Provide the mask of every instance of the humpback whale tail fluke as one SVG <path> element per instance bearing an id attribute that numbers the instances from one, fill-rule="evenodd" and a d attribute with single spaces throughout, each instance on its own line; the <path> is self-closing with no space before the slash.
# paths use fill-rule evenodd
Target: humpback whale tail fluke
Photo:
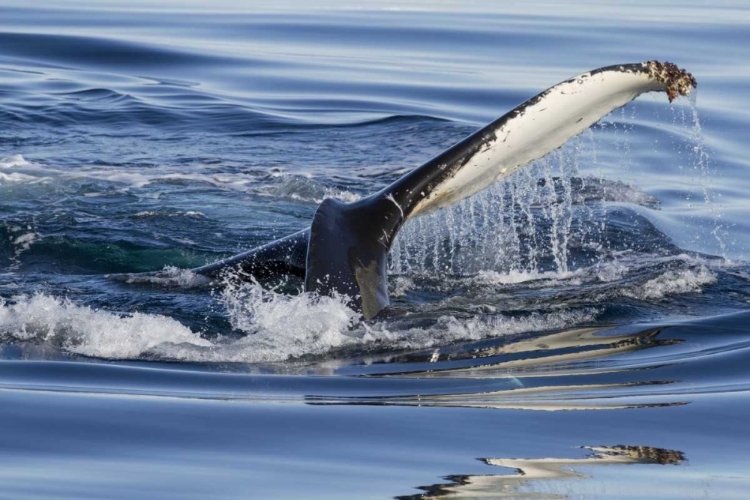
<path id="1" fill-rule="evenodd" d="M 388 252 L 400 228 L 411 218 L 455 203 L 510 175 L 522 167 L 556 149 L 614 110 L 623 106 L 644 92 L 665 91 L 671 101 L 679 95 L 688 95 L 697 84 L 693 76 L 669 62 L 649 62 L 603 67 L 564 81 L 533 97 L 373 195 L 350 204 L 327 198 L 318 208 L 309 229 L 217 263 L 194 269 L 197 274 L 214 277 L 226 268 L 239 267 L 250 273 L 284 272 L 305 275 L 305 290 L 325 294 L 337 293 L 350 296 L 352 305 L 361 311 L 366 319 L 372 318 L 389 305 L 386 273 Z"/>
<path id="2" fill-rule="evenodd" d="M 535 96 L 370 197 L 350 204 L 331 199 L 325 200 L 315 214 L 310 232 L 306 266 L 305 290 L 328 294 L 336 292 L 350 296 L 366 318 L 370 319 L 389 304 L 387 286 L 387 254 L 398 231 L 406 221 L 417 215 L 453 204 L 485 188 L 562 145 L 570 138 L 579 134 L 606 115 L 647 91 L 666 91 L 671 102 L 678 94 L 686 95 L 697 85 L 694 77 L 672 63 L 650 62 L 604 67 L 565 81 Z"/>

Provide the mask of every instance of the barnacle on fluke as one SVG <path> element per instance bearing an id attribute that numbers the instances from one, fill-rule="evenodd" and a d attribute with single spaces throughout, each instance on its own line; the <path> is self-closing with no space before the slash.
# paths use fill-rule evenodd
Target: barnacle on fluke
<path id="1" fill-rule="evenodd" d="M 670 62 L 662 62 L 651 60 L 644 63 L 652 77 L 667 87 L 667 92 L 670 103 L 679 95 L 688 96 L 692 89 L 697 87 L 697 82 L 691 73 L 679 68 L 678 66 Z"/>

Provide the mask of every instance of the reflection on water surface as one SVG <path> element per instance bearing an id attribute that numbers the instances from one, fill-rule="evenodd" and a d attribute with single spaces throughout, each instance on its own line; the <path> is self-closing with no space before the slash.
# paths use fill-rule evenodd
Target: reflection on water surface
<path id="1" fill-rule="evenodd" d="M 617 446 L 581 447 L 591 452 L 585 458 L 569 459 L 546 458 L 536 459 L 509 459 L 491 458 L 479 459 L 490 465 L 514 470 L 512 473 L 491 475 L 452 475 L 445 478 L 451 483 L 446 483 L 420 487 L 426 493 L 414 495 L 396 497 L 400 500 L 413 500 L 433 498 L 458 499 L 480 498 L 553 499 L 569 498 L 568 494 L 546 493 L 544 489 L 557 489 L 557 487 L 543 484 L 547 482 L 577 479 L 587 479 L 591 476 L 579 471 L 585 467 L 588 472 L 590 466 L 636 464 L 663 465 L 680 465 L 686 460 L 683 452 L 644 446 Z"/>

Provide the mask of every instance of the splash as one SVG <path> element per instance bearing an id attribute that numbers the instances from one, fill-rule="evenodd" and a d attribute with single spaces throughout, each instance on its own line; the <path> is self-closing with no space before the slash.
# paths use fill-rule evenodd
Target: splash
<path id="1" fill-rule="evenodd" d="M 710 233 L 717 243 L 720 250 L 720 255 L 727 260 L 727 246 L 725 242 L 726 235 L 721 223 L 721 215 L 711 191 L 710 180 L 715 173 L 710 167 L 709 162 L 709 153 L 705 143 L 705 138 L 697 110 L 696 103 L 697 97 L 694 95 L 690 102 L 691 119 L 692 119 L 691 141 L 694 145 L 692 149 L 693 157 L 693 169 L 700 171 L 700 187 L 703 197 L 703 202 L 713 221 L 713 228 Z"/>
<path id="2" fill-rule="evenodd" d="M 636 119 L 635 105 L 604 119 L 592 129 L 501 182 L 495 184 L 474 196 L 444 210 L 420 217 L 406 224 L 393 245 L 389 272 L 394 275 L 433 274 L 444 280 L 455 275 L 469 276 L 492 271 L 494 280 L 533 280 L 550 273 L 564 276 L 597 262 L 615 263 L 622 253 L 637 247 L 649 253 L 680 251 L 649 219 L 661 207 L 658 199 L 625 181 L 604 179 L 605 172 L 614 170 L 631 179 L 638 155 L 630 143 L 637 139 L 632 130 L 642 122 Z M 692 168 L 698 174 L 703 203 L 713 222 L 709 237 L 714 237 L 719 254 L 726 261 L 726 231 L 721 222 L 720 208 L 709 187 L 709 180 L 714 174 L 708 163 L 708 156 L 694 100 L 688 105 L 676 107 L 683 115 L 683 127 L 690 130 L 686 137 L 678 137 L 674 132 L 670 135 L 672 142 L 660 147 L 670 148 L 685 142 Z M 616 281 L 624 274 L 623 266 L 608 265 L 603 268 L 602 281 Z M 580 174 L 584 167 L 589 172 L 600 170 L 598 178 Z M 697 232 L 693 243 L 703 243 L 706 238 Z M 673 234 L 676 241 L 682 241 L 684 234 Z M 601 149 L 611 152 L 605 156 L 600 154 Z"/>
<path id="3" fill-rule="evenodd" d="M 122 315 L 75 304 L 69 300 L 44 294 L 15 296 L 11 301 L 0 301 L 0 335 L 5 341 L 43 343 L 74 354 L 111 359 L 127 359 L 156 358 L 185 361 L 246 362 L 280 361 L 308 354 L 321 354 L 346 343 L 359 342 L 356 336 L 350 338 L 346 332 L 359 316 L 346 307 L 341 299 L 305 296 L 291 297 L 266 291 L 256 284 L 249 284 L 223 293 L 234 327 L 250 335 L 236 340 L 219 337 L 209 341 L 174 319 L 165 316 L 138 313 Z"/>
<path id="4" fill-rule="evenodd" d="M 313 296 L 309 294 L 290 296 L 265 290 L 257 284 L 247 283 L 224 291 L 222 295 L 234 327 L 248 335 L 235 339 L 219 337 L 208 340 L 177 321 L 166 316 L 136 313 L 122 315 L 75 304 L 71 301 L 43 294 L 15 296 L 11 301 L 0 301 L 0 336 L 6 341 L 44 343 L 68 352 L 87 356 L 112 359 L 158 358 L 172 360 L 202 362 L 276 362 L 313 355 L 322 355 L 347 346 L 362 348 L 372 345 L 382 349 L 425 348 L 459 340 L 468 340 L 565 327 L 593 319 L 593 311 L 558 312 L 547 314 L 536 313 L 520 317 L 492 317 L 463 319 L 442 315 L 432 327 L 390 331 L 387 321 L 368 325 L 358 322 L 359 315 L 347 307 L 343 298 Z"/>
<path id="5" fill-rule="evenodd" d="M 389 280 L 389 293 L 390 297 L 400 297 L 405 296 L 407 292 L 415 287 L 415 283 L 411 278 L 404 276 L 396 276 Z"/>
<path id="6" fill-rule="evenodd" d="M 574 239 L 579 246 L 602 246 L 604 228 L 590 225 L 584 234 L 575 224 L 582 219 L 591 221 L 595 214 L 588 204 L 608 202 L 629 203 L 652 206 L 659 203 L 654 198 L 622 182 L 610 182 L 599 179 L 579 177 L 579 164 L 593 154 L 579 137 L 567 145 L 511 176 L 507 181 L 496 183 L 480 193 L 443 210 L 417 218 L 407 224 L 398 236 L 391 252 L 391 274 L 421 273 L 458 274 L 475 274 L 481 271 L 493 271 L 509 275 L 533 275 L 552 271 L 563 273 L 570 272 L 571 258 L 570 246 Z"/>
<path id="7" fill-rule="evenodd" d="M 12 303 L 0 300 L 0 335 L 13 341 L 41 341 L 73 353 L 104 358 L 138 358 L 165 343 L 190 345 L 207 347 L 211 344 L 174 319 L 163 316 L 137 313 L 130 315 L 121 315 L 76 305 L 70 301 L 43 294 L 15 296 Z"/>
<path id="8" fill-rule="evenodd" d="M 696 269 L 670 270 L 648 281 L 640 287 L 633 290 L 624 290 L 622 294 L 641 300 L 657 300 L 666 297 L 664 296 L 688 293 L 701 293 L 702 287 L 716 282 L 716 274 L 703 264 Z"/>
<path id="9" fill-rule="evenodd" d="M 221 292 L 221 298 L 229 315 L 233 328 L 250 335 L 240 342 L 245 360 L 267 359 L 278 360 L 310 354 L 320 354 L 356 340 L 348 334 L 349 328 L 358 322 L 360 314 L 348 307 L 346 298 L 341 296 L 320 296 L 309 293 L 289 295 L 265 289 L 255 281 L 241 283 L 228 282 Z"/>

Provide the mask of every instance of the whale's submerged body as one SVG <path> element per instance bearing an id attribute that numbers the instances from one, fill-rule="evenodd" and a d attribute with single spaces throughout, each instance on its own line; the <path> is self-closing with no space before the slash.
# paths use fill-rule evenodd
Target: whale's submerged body
<path id="1" fill-rule="evenodd" d="M 310 228 L 224 260 L 193 269 L 194 273 L 213 279 L 232 269 L 240 269 L 249 275 L 294 274 L 304 278 L 305 290 L 322 294 L 338 293 L 350 297 L 351 305 L 361 311 L 366 320 L 372 318 L 389 305 L 387 282 L 387 256 L 396 235 L 405 222 L 418 215 L 451 205 L 485 188 L 562 145 L 569 139 L 579 134 L 608 114 L 646 92 L 665 91 L 671 101 L 679 95 L 687 95 L 697 85 L 693 76 L 673 64 L 650 61 L 644 62 L 603 67 L 564 81 L 533 97 L 373 195 L 352 203 L 331 199 L 324 200 L 317 209 Z"/>

